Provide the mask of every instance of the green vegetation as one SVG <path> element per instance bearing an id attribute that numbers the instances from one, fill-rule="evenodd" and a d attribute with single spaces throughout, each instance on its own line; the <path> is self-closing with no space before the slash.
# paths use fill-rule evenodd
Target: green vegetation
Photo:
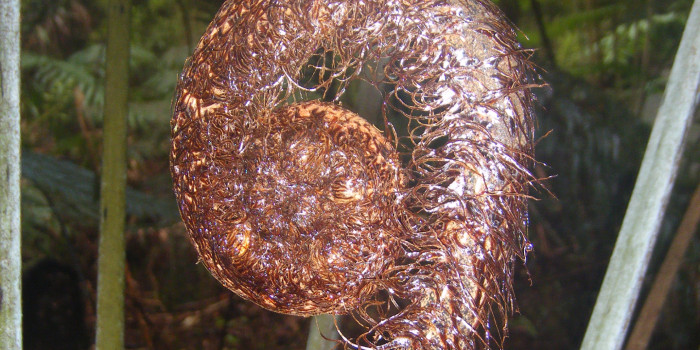
<path id="1" fill-rule="evenodd" d="M 70 344 L 66 334 L 80 334 L 83 343 L 94 341 L 96 321 L 100 193 L 114 188 L 100 185 L 99 178 L 113 172 L 108 165 L 123 162 L 126 188 L 125 228 L 115 228 L 115 237 L 124 233 L 125 266 L 115 266 L 114 277 L 124 271 L 124 346 L 136 348 L 171 349 L 305 349 L 310 320 L 274 314 L 247 303 L 220 287 L 197 261 L 177 219 L 168 169 L 170 103 L 180 69 L 221 2 L 212 0 L 132 0 L 129 49 L 120 50 L 129 67 L 117 75 L 128 78 L 128 93 L 120 103 L 129 132 L 116 137 L 126 142 L 125 160 L 109 161 L 105 153 L 122 151 L 108 143 L 110 99 L 117 96 L 105 90 L 109 0 L 22 0 L 21 112 L 23 157 L 22 208 L 22 259 L 25 273 L 48 259 L 75 271 L 83 323 L 70 323 L 80 330 L 39 323 L 25 324 L 25 349 L 43 348 L 39 334 L 53 334 L 54 344 Z M 620 0 L 502 0 L 497 3 L 518 27 L 525 47 L 534 48 L 533 57 L 549 87 L 536 90 L 542 108 L 538 131 L 542 135 L 552 132 L 538 143 L 537 176 L 557 175 L 546 183 L 557 199 L 538 192 L 531 206 L 530 235 L 534 249 L 516 282 L 519 313 L 512 321 L 506 349 L 574 349 L 580 346 L 640 166 L 657 100 L 663 91 L 693 0 L 651 0 L 635 2 Z M 697 234 L 688 251 L 650 344 L 650 349 L 698 348 L 700 321 L 700 246 Z M 652 279 L 700 175 L 698 131 L 688 135 L 686 150 L 647 280 Z M 62 292 L 61 280 L 42 284 Z M 349 103 L 366 100 L 349 96 Z M 49 289 L 28 284 L 25 288 Z M 348 329 L 350 336 L 360 330 Z"/>

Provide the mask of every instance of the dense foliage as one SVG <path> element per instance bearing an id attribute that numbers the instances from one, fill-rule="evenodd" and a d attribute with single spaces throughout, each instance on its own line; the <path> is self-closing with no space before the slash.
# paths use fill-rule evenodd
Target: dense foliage
<path id="1" fill-rule="evenodd" d="M 539 135 L 550 134 L 539 142 L 536 151 L 541 164 L 536 170 L 538 177 L 557 175 L 546 184 L 556 198 L 541 192 L 531 204 L 530 237 L 535 249 L 516 282 L 520 314 L 513 319 L 506 349 L 574 349 L 580 345 L 627 203 L 646 142 L 649 124 L 655 113 L 692 1 L 556 0 L 502 0 L 497 3 L 521 31 L 521 42 L 536 49 L 533 58 L 549 85 L 537 92 L 540 105 Z M 105 1 L 69 0 L 24 0 L 22 22 L 22 137 L 25 153 L 23 167 L 23 256 L 25 276 L 26 349 L 39 349 L 46 344 L 64 344 L 66 349 L 85 348 L 93 335 L 96 269 L 98 183 L 94 174 L 100 172 L 106 24 Z M 128 205 L 126 314 L 127 324 L 126 345 L 131 348 L 276 349 L 302 349 L 309 324 L 305 319 L 274 314 L 242 301 L 220 287 L 196 261 L 174 209 L 167 160 L 171 98 L 185 59 L 222 1 L 166 0 L 134 0 L 132 8 L 128 156 Z M 693 240 L 652 341 L 651 349 L 695 349 L 700 345 L 700 263 L 700 241 Z M 700 174 L 697 126 L 688 141 L 686 159 L 660 240 L 656 263 L 662 257 Z M 52 317 L 34 317 L 42 305 L 53 305 Z"/>

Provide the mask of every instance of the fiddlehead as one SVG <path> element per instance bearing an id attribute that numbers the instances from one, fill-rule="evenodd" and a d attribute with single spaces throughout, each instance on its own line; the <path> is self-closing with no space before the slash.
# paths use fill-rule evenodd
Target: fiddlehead
<path id="1" fill-rule="evenodd" d="M 181 74 L 175 99 L 172 126 L 171 170 L 182 217 L 202 262 L 221 283 L 243 297 L 273 311 L 302 315 L 355 312 L 370 328 L 358 341 L 384 348 L 468 349 L 491 346 L 490 324 L 494 312 L 505 315 L 512 306 L 512 266 L 515 258 L 526 255 L 526 203 L 533 134 L 528 87 L 529 66 L 514 38 L 514 32 L 492 5 L 483 1 L 379 1 L 262 0 L 249 2 L 225 1 Z M 341 94 L 330 96 L 334 103 L 287 101 L 307 99 L 312 91 L 329 93 L 331 84 L 340 83 L 340 93 L 355 78 L 391 87 L 384 95 L 385 126 L 389 114 L 403 115 L 407 123 L 408 136 L 401 140 L 387 136 L 355 114 L 337 105 Z M 395 315 L 380 317 L 368 311 L 382 290 L 403 307 Z M 311 79 L 302 80 L 302 72 L 311 70 Z M 401 163 L 395 142 L 406 155 Z"/>

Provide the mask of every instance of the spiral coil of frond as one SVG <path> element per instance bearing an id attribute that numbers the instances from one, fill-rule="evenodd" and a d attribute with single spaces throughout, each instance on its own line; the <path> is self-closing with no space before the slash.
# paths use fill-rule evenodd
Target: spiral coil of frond
<path id="1" fill-rule="evenodd" d="M 181 75 L 173 107 L 171 169 L 181 214 L 202 262 L 222 284 L 243 297 L 273 311 L 299 315 L 356 312 L 369 329 L 357 342 L 375 348 L 471 349 L 499 346 L 503 333 L 491 326 L 513 308 L 512 271 L 515 258 L 524 259 L 529 247 L 526 237 L 528 188 L 532 178 L 527 169 L 533 158 L 533 126 L 529 88 L 531 67 L 515 39 L 515 32 L 494 6 L 484 0 L 250 1 L 225 1 L 205 33 Z M 349 83 L 358 78 L 389 89 L 383 92 L 384 133 L 338 104 Z M 378 293 L 386 293 L 402 307 L 396 313 L 374 312 Z M 397 139 L 387 118 L 391 113 L 405 116 L 408 137 Z M 331 103 L 307 101 L 320 91 Z"/>

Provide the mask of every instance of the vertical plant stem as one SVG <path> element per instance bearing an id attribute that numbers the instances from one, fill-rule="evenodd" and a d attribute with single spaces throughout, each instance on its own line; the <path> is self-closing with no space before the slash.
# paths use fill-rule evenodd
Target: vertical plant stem
<path id="1" fill-rule="evenodd" d="M 336 326 L 340 321 L 340 317 L 328 314 L 323 314 L 312 317 L 311 321 L 309 334 L 307 340 L 306 350 L 330 350 L 334 348 L 338 345 L 337 339 L 339 339 L 339 334 Z"/>
<path id="2" fill-rule="evenodd" d="M 194 46 L 192 34 L 192 26 L 191 11 L 192 5 L 189 0 L 177 0 L 176 3 L 180 9 L 182 16 L 183 24 L 185 33 L 185 37 L 187 46 L 187 53 L 191 54 Z"/>
<path id="3" fill-rule="evenodd" d="M 531 0 L 530 2 L 534 13 L 538 30 L 540 34 L 544 50 L 547 58 L 552 66 L 553 70 L 557 68 L 557 64 L 553 46 L 550 39 L 545 26 L 545 22 L 543 18 L 543 14 L 539 0 Z"/>
<path id="4" fill-rule="evenodd" d="M 0 0 L 0 349 L 17 350 L 22 349 L 21 306 L 21 255 L 20 244 L 21 240 L 20 203 L 20 36 L 20 0 Z"/>
<path id="5" fill-rule="evenodd" d="M 648 29 L 643 34 L 644 38 L 641 50 L 641 56 L 639 62 L 639 72 L 637 82 L 638 94 L 637 101 L 637 105 L 635 108 L 635 114 L 640 115 L 643 111 L 647 91 L 646 86 L 648 80 L 648 76 L 650 60 L 651 23 L 653 22 L 654 10 L 652 0 L 646 0 L 646 20 L 649 25 Z"/>
<path id="6" fill-rule="evenodd" d="M 627 211 L 581 348 L 586 350 L 611 349 L 621 349 L 640 288 L 674 182 L 687 130 L 690 125 L 697 102 L 700 85 L 700 2 L 695 1 L 690 13 L 673 66 L 665 92 L 664 99 L 657 116 Z"/>
<path id="7" fill-rule="evenodd" d="M 130 4 L 129 0 L 111 0 L 108 6 L 108 33 L 106 55 L 106 72 L 103 157 L 101 185 L 100 220 L 100 233 L 98 271 L 97 319 L 96 336 L 96 348 L 101 350 L 110 349 L 123 349 L 124 309 L 124 272 L 125 258 L 124 245 L 126 166 L 126 150 L 128 87 L 129 37 L 129 18 Z"/>

